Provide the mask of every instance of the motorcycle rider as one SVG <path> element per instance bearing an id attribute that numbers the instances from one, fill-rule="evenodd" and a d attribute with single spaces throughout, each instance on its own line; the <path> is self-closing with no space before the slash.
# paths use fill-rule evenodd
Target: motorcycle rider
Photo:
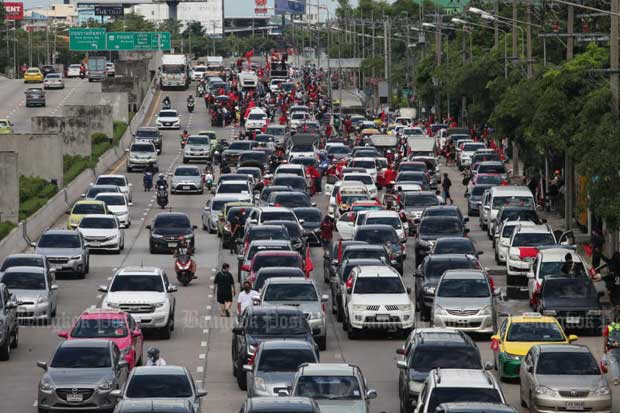
<path id="1" fill-rule="evenodd" d="M 158 181 L 156 182 L 156 186 L 158 190 L 162 187 L 164 187 L 160 189 L 164 189 L 167 193 L 168 188 L 168 184 L 163 173 L 160 173 L 158 177 Z"/>
<path id="2" fill-rule="evenodd" d="M 210 164 L 205 167 L 205 182 L 208 190 L 211 190 L 212 185 L 214 180 L 212 167 Z"/>
<path id="3" fill-rule="evenodd" d="M 166 108 L 170 108 L 171 106 L 171 102 L 169 96 L 165 96 L 165 97 L 162 102 L 163 106 Z"/>
<path id="4" fill-rule="evenodd" d="M 144 186 L 145 191 L 151 191 L 152 187 L 153 179 L 153 177 L 156 171 L 152 162 L 150 162 L 145 169 L 144 172 L 143 180 Z"/>
<path id="5" fill-rule="evenodd" d="M 183 130 L 181 137 L 181 145 L 183 146 L 186 142 L 189 136 L 189 134 L 187 130 L 185 130 L 187 129 Z"/>
<path id="6" fill-rule="evenodd" d="M 166 361 L 162 358 L 160 356 L 160 351 L 158 348 L 152 347 L 148 349 L 147 353 L 148 357 L 146 362 L 146 366 L 166 366 Z"/>
<path id="7" fill-rule="evenodd" d="M 197 279 L 196 272 L 196 264 L 192 257 L 192 250 L 188 244 L 184 236 L 180 236 L 177 246 L 174 253 L 174 257 L 175 259 L 181 256 L 188 256 L 191 261 L 191 266 L 190 270 L 193 274 L 193 279 Z"/>

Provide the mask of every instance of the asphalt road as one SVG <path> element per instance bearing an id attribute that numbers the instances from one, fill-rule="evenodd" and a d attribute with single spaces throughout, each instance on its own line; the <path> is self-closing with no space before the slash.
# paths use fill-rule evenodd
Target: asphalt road
<path id="1" fill-rule="evenodd" d="M 159 340 L 146 336 L 145 349 L 151 346 L 159 347 L 168 364 L 184 365 L 192 371 L 199 385 L 205 385 L 209 393 L 203 404 L 203 411 L 228 413 L 238 411 L 246 394 L 238 388 L 232 373 L 230 349 L 232 318 L 220 318 L 212 287 L 212 280 L 216 270 L 225 262 L 234 263 L 236 259 L 227 252 L 221 250 L 218 238 L 200 229 L 200 218 L 202 209 L 210 194 L 200 195 L 174 195 L 170 197 L 172 210 L 186 212 L 199 228 L 196 232 L 196 257 L 198 265 L 198 278 L 187 287 L 180 286 L 177 293 L 176 328 L 170 340 Z M 56 335 L 62 329 L 69 328 L 81 311 L 98 303 L 101 297 L 97 291 L 98 285 L 107 284 L 116 268 L 132 265 L 150 265 L 164 267 L 171 280 L 175 280 L 172 255 L 151 255 L 148 250 L 148 231 L 145 227 L 160 210 L 155 203 L 154 194 L 142 192 L 142 174 L 133 172 L 129 176 L 133 186 L 132 226 L 126 230 L 126 247 L 121 255 L 92 254 L 91 271 L 84 280 L 60 279 L 58 316 L 52 325 L 44 327 L 23 326 L 20 330 L 20 346 L 12 352 L 10 361 L 1 363 L 0 388 L 1 411 L 20 413 L 34 411 L 38 384 L 42 371 L 34 365 L 37 360 L 47 361 L 60 340 Z M 371 335 L 351 342 L 329 311 L 327 350 L 321 353 L 321 362 L 349 362 L 360 366 L 371 387 L 378 391 L 378 398 L 372 402 L 372 412 L 398 412 L 398 376 L 395 349 L 401 346 L 402 339 Z M 193 132 L 204 129 L 212 129 L 202 102 L 198 101 L 193 115 L 185 111 L 185 99 L 189 92 L 165 92 L 171 97 L 174 107 L 180 111 L 184 127 Z M 164 135 L 163 153 L 159 156 L 161 171 L 170 171 L 180 160 L 179 131 L 166 131 Z M 473 218 L 470 224 L 471 236 L 485 253 L 481 258 L 483 265 L 491 270 L 502 270 L 494 264 L 491 244 Z M 315 268 L 313 275 L 321 289 L 328 293 L 327 285 L 322 282 L 322 252 L 320 248 L 312 248 L 312 257 Z M 457 170 L 445 168 L 450 174 L 454 186 L 452 192 L 457 204 L 464 210 L 466 206 Z M 519 409 L 518 383 L 501 383 L 509 403 Z M 525 301 L 508 301 L 500 303 L 500 312 L 519 313 L 528 309 Z M 413 286 L 413 243 L 409 243 L 404 279 L 409 286 Z M 601 358 L 602 342 L 601 337 L 583 337 L 578 342 L 590 346 L 597 358 Z M 489 339 L 477 339 L 484 361 L 492 361 Z M 235 130 L 231 128 L 216 128 L 219 137 L 231 137 Z M 325 196 L 317 196 L 316 201 L 322 209 L 326 207 Z M 499 288 L 505 285 L 505 276 L 494 276 Z M 620 411 L 620 404 L 616 399 L 613 411 Z M 118 172 L 124 173 L 124 165 L 118 165 Z M 66 224 L 62 219 L 55 226 L 62 227 Z M 5 91 L 0 82 L 0 99 Z M 76 89 L 82 88 L 86 83 L 76 85 Z M 618 397 L 618 390 L 614 387 L 614 396 Z M 31 115 L 26 112 L 22 117 L 26 118 Z"/>
<path id="2" fill-rule="evenodd" d="M 46 90 L 46 107 L 25 107 L 25 96 L 24 92 L 31 87 L 43 87 L 43 83 L 33 83 L 25 84 L 23 80 L 19 80 L 0 78 L 0 118 L 7 118 L 15 124 L 13 128 L 15 133 L 26 133 L 31 131 L 31 117 L 36 116 L 45 116 L 62 115 L 62 108 L 63 104 L 75 101 L 80 101 L 84 94 L 88 92 L 101 92 L 101 84 L 97 82 L 89 82 L 84 79 L 65 79 L 65 89 L 60 89 Z"/>

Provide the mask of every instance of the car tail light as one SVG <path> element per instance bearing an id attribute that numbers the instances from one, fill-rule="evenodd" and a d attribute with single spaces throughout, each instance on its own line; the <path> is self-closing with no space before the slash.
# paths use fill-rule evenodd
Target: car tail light
<path id="1" fill-rule="evenodd" d="M 351 277 L 349 277 L 346 282 L 345 284 L 347 289 L 351 289 L 353 286 L 353 278 Z"/>
<path id="2" fill-rule="evenodd" d="M 326 304 L 324 303 L 322 303 L 322 310 L 325 314 L 326 310 Z"/>
<path id="3" fill-rule="evenodd" d="M 247 272 L 251 271 L 250 265 L 246 264 L 245 264 L 243 265 L 242 265 L 241 269 L 243 270 L 241 271 L 245 271 Z"/>
<path id="4" fill-rule="evenodd" d="M 493 277 L 489 277 L 489 284 L 492 291 L 496 290 L 495 289 L 495 284 L 494 279 Z"/>

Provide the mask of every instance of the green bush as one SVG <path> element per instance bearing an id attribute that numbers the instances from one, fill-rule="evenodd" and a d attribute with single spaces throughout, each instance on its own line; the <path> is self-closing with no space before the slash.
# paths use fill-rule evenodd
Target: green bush
<path id="1" fill-rule="evenodd" d="M 127 128 L 127 124 L 123 122 L 119 121 L 114 121 L 113 124 L 113 140 L 114 144 L 117 144 L 120 140 L 125 132 Z"/>
<path id="2" fill-rule="evenodd" d="M 64 155 L 63 158 L 64 184 L 67 185 L 79 175 L 83 171 L 88 168 L 92 166 L 92 161 L 88 157 L 76 155 Z"/>
<path id="3" fill-rule="evenodd" d="M 10 233 L 12 229 L 16 227 L 15 223 L 9 222 L 0 222 L 0 240 L 2 239 Z"/>
<path id="4" fill-rule="evenodd" d="M 43 206 L 44 206 L 49 199 L 55 195 L 58 190 L 57 186 L 41 178 L 34 177 L 20 176 L 20 206 L 19 219 L 23 220 L 27 218 Z"/>

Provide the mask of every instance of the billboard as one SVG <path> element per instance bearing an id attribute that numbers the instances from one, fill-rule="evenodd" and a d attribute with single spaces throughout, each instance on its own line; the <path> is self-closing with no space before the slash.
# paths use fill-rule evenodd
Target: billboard
<path id="1" fill-rule="evenodd" d="M 275 7 L 275 0 L 224 0 L 224 17 L 227 19 L 243 19 L 264 18 L 268 18 L 274 15 Z"/>
<path id="2" fill-rule="evenodd" d="M 275 9 L 276 13 L 281 14 L 289 13 L 290 14 L 305 14 L 306 4 L 306 0 L 275 0 Z"/>
<path id="3" fill-rule="evenodd" d="M 2 4 L 5 10 L 6 14 L 5 19 L 8 20 L 23 20 L 24 16 L 24 8 L 22 2 L 3 2 Z"/>

